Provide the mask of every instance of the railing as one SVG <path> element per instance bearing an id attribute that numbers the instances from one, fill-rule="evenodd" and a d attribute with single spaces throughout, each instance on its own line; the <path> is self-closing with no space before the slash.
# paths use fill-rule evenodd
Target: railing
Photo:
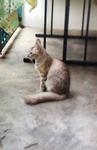
<path id="1" fill-rule="evenodd" d="M 48 9 L 47 11 L 48 2 L 50 1 L 45 0 L 44 9 L 44 33 L 42 34 L 36 34 L 37 37 L 43 37 L 44 41 L 44 48 L 46 48 L 46 39 L 49 38 L 59 38 L 63 39 L 63 61 L 70 64 L 91 65 L 97 65 L 97 61 L 90 61 L 92 60 L 88 61 L 87 59 L 87 55 L 88 45 L 89 40 L 93 40 L 97 39 L 97 37 L 93 36 L 90 36 L 89 34 L 89 30 L 90 18 L 91 10 L 92 0 L 88 0 L 88 4 L 87 4 L 88 9 L 86 9 L 86 0 L 83 0 L 82 18 L 81 33 L 80 35 L 72 35 L 68 34 L 69 31 L 68 26 L 69 28 L 69 24 L 70 8 L 71 0 L 66 0 L 65 5 L 65 11 L 64 28 L 64 35 L 54 34 L 53 33 L 53 19 L 54 9 L 54 5 L 56 1 L 54 0 L 52 0 L 51 17 L 51 27 L 50 34 L 47 34 L 47 15 Z M 84 48 L 83 59 L 81 60 L 68 60 L 67 57 L 67 41 L 70 39 L 75 39 L 84 40 Z M 85 34 L 84 31 L 85 15 L 85 13 L 87 10 L 86 26 Z"/>

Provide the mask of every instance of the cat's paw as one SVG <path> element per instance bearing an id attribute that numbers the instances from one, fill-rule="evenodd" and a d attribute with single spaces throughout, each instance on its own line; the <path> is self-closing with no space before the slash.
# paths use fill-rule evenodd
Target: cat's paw
<path id="1" fill-rule="evenodd" d="M 36 105 L 38 103 L 36 102 L 38 101 L 34 100 L 32 95 L 28 95 L 24 97 L 24 100 L 26 104 L 31 105 Z"/>

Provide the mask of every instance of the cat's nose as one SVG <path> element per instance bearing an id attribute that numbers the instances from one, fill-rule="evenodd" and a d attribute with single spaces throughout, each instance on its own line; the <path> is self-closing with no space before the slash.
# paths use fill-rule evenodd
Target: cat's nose
<path id="1" fill-rule="evenodd" d="M 32 62 L 31 59 L 27 58 L 29 57 L 25 57 L 24 56 L 23 61 L 27 63 L 31 63 Z"/>

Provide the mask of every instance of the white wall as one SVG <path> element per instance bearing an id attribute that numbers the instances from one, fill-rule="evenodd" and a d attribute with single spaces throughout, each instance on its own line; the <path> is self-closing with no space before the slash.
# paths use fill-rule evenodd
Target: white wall
<path id="1" fill-rule="evenodd" d="M 38 0 L 38 4 L 37 7 L 30 12 L 29 11 L 31 8 L 27 2 L 25 2 L 23 9 L 23 23 L 25 26 L 38 27 L 43 28 L 44 11 L 44 0 Z M 81 29 L 82 15 L 83 0 L 71 0 L 70 15 L 69 25 L 69 29 L 74 29 L 79 30 Z M 64 20 L 65 8 L 64 10 L 65 6 L 65 0 L 55 0 L 54 15 L 54 28 L 57 29 L 63 29 L 64 25 Z M 90 28 L 92 30 L 97 30 L 97 5 L 93 4 L 92 7 L 91 19 Z M 47 25 L 49 29 L 50 27 L 51 7 L 51 0 L 48 0 L 48 18 Z M 87 13 L 86 14 L 87 16 Z M 85 25 L 86 27 L 86 24 Z"/>

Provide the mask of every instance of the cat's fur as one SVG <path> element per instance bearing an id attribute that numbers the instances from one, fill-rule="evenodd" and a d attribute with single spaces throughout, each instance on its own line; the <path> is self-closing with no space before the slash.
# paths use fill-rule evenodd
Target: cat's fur
<path id="1" fill-rule="evenodd" d="M 51 57 L 42 46 L 40 41 L 41 40 L 37 39 L 35 45 L 31 50 L 27 57 L 32 60 L 35 59 L 35 67 L 38 71 L 40 74 L 40 80 L 41 78 L 40 85 L 40 90 L 41 92 L 35 95 L 31 95 L 25 96 L 25 102 L 28 104 L 32 105 L 37 104 L 42 102 L 53 101 L 59 101 L 64 100 L 68 97 L 70 88 L 70 77 L 69 72 L 65 64 L 61 61 L 57 59 Z"/>

